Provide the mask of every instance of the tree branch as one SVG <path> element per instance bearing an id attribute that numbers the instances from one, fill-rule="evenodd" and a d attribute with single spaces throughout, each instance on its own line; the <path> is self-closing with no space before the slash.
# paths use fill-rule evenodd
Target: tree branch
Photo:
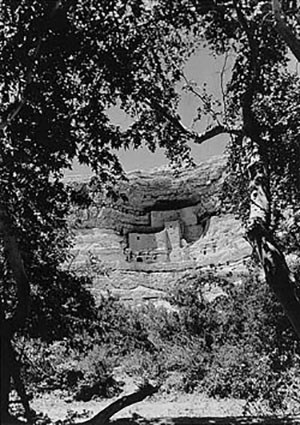
<path id="1" fill-rule="evenodd" d="M 283 12 L 281 8 L 279 0 L 272 0 L 272 7 L 275 20 L 275 28 L 277 32 L 283 39 L 292 52 L 296 59 L 300 62 L 300 41 L 289 25 L 285 21 Z"/>
<path id="2" fill-rule="evenodd" d="M 158 391 L 159 387 L 155 387 L 150 384 L 149 383 L 135 392 L 126 396 L 124 396 L 112 403 L 107 407 L 96 415 L 90 419 L 86 421 L 78 423 L 78 425 L 105 425 L 112 416 L 123 409 L 131 405 L 143 401 L 147 397 L 152 395 Z M 24 425 L 24 422 L 17 419 L 10 415 L 3 420 L 3 425 Z"/>
<path id="3" fill-rule="evenodd" d="M 227 51 L 225 54 L 223 65 L 220 74 L 220 84 L 222 96 L 223 104 L 223 113 L 226 120 L 228 114 L 227 113 L 226 101 L 225 90 L 225 82 L 224 84 L 225 77 L 225 73 L 227 70 L 227 64 L 229 56 L 229 54 Z"/>
<path id="4" fill-rule="evenodd" d="M 191 83 L 182 72 L 182 77 L 183 77 L 190 92 L 200 99 L 204 106 L 207 107 L 208 111 L 208 112 L 213 120 L 216 121 L 220 126 L 220 123 L 217 114 L 211 107 L 203 95 L 196 90 Z"/>
<path id="5" fill-rule="evenodd" d="M 195 142 L 193 143 L 201 144 L 206 141 L 212 139 L 212 138 L 221 134 L 241 135 L 242 133 L 243 132 L 239 129 L 229 128 L 226 127 L 221 124 L 206 130 L 202 133 L 198 133 L 193 141 Z"/>
<path id="6" fill-rule="evenodd" d="M 145 99 L 146 103 L 162 116 L 174 125 L 175 128 L 181 133 L 187 136 L 192 139 L 194 143 L 200 144 L 218 135 L 223 134 L 231 134 L 238 135 L 242 134 L 241 129 L 235 128 L 230 128 L 223 125 L 219 124 L 201 133 L 196 132 L 190 129 L 183 124 L 178 115 L 173 114 L 165 108 L 160 105 L 157 101 L 153 100 Z"/>
<path id="7" fill-rule="evenodd" d="M 80 425 L 105 425 L 110 418 L 115 414 L 121 410 L 131 405 L 139 402 L 143 400 L 147 397 L 152 395 L 158 391 L 159 387 L 155 387 L 150 384 L 148 384 L 141 388 L 137 391 L 129 395 L 122 397 L 111 404 L 95 416 L 87 421 L 77 424 Z"/>

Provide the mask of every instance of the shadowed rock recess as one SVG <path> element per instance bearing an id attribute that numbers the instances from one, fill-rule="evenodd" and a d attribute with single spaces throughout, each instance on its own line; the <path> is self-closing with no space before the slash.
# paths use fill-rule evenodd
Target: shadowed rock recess
<path id="1" fill-rule="evenodd" d="M 223 275 L 233 278 L 244 269 L 244 264 L 250 254 L 250 247 L 243 237 L 241 223 L 234 218 L 233 214 L 221 212 L 220 192 L 225 175 L 225 157 L 214 157 L 208 161 L 200 164 L 193 168 L 180 171 L 175 174 L 169 169 L 156 169 L 148 172 L 137 171 L 129 173 L 126 181 L 120 182 L 116 191 L 119 197 L 114 201 L 93 194 L 93 202 L 86 208 L 74 208 L 70 221 L 76 237 L 76 242 L 72 252 L 74 258 L 71 266 L 79 271 L 85 268 L 93 277 L 94 284 L 92 290 L 96 298 L 104 291 L 108 291 L 124 300 L 137 302 L 143 300 L 156 300 L 162 298 L 166 289 L 170 287 L 179 277 L 200 269 L 212 269 Z M 83 180 L 75 183 L 87 187 Z"/>

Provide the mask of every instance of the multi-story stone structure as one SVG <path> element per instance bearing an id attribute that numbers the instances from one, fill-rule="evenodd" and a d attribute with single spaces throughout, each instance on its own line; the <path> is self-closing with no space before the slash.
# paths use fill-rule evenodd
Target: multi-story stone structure
<path id="1" fill-rule="evenodd" d="M 240 223 L 229 213 L 222 208 L 220 196 L 224 176 L 225 158 L 216 157 L 189 170 L 183 170 L 174 176 L 170 170 L 156 170 L 152 172 L 136 172 L 128 174 L 128 181 L 121 182 L 117 190 L 120 196 L 116 202 L 97 200 L 97 195 L 93 204 L 87 208 L 75 210 L 70 220 L 74 223 L 76 235 L 76 244 L 73 251 L 74 255 L 73 265 L 77 267 L 88 261 L 90 252 L 109 268 L 109 274 L 98 274 L 94 286 L 95 293 L 108 289 L 124 298 L 156 298 L 182 274 L 188 271 L 214 267 L 221 273 L 234 274 L 235 270 L 241 269 L 244 260 L 249 256 L 250 248 L 243 237 Z"/>
<path id="2" fill-rule="evenodd" d="M 142 232 L 129 232 L 127 236 L 127 246 L 125 250 L 126 258 L 127 262 L 157 263 L 175 261 L 185 261 L 190 259 L 187 248 L 189 244 L 196 241 L 207 232 L 210 220 L 209 216 L 202 217 L 197 214 L 201 211 L 201 206 L 194 206 L 173 210 L 151 211 L 150 216 L 150 226 Z"/>

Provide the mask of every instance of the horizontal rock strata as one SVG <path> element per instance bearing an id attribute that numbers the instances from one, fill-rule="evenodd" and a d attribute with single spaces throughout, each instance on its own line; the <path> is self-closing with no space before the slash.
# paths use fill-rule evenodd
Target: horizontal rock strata
<path id="1" fill-rule="evenodd" d="M 116 190 L 118 197 L 116 201 L 94 196 L 92 204 L 85 208 L 76 208 L 70 218 L 76 237 L 76 242 L 73 252 L 74 259 L 72 264 L 74 268 L 88 270 L 94 279 L 93 292 L 96 297 L 104 291 L 109 291 L 125 300 L 153 300 L 161 297 L 176 280 L 185 273 L 204 268 L 215 268 L 220 274 L 232 276 L 243 270 L 243 265 L 249 256 L 251 250 L 243 237 L 241 225 L 232 214 L 221 212 L 220 194 L 225 172 L 225 157 L 216 157 L 191 169 L 181 171 L 175 174 L 169 169 L 155 170 L 148 172 L 134 172 L 127 175 L 127 180 L 120 183 Z"/>

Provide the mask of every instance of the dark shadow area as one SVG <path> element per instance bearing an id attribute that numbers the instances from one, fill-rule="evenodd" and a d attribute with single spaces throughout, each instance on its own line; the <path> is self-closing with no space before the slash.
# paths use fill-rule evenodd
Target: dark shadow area
<path id="1" fill-rule="evenodd" d="M 176 418 L 166 417 L 150 419 L 146 419 L 137 415 L 133 418 L 115 420 L 110 423 L 113 425 L 291 425 L 300 424 L 300 417 L 279 418 L 277 417 L 253 417 L 249 416 L 233 417 L 180 417 Z"/>

